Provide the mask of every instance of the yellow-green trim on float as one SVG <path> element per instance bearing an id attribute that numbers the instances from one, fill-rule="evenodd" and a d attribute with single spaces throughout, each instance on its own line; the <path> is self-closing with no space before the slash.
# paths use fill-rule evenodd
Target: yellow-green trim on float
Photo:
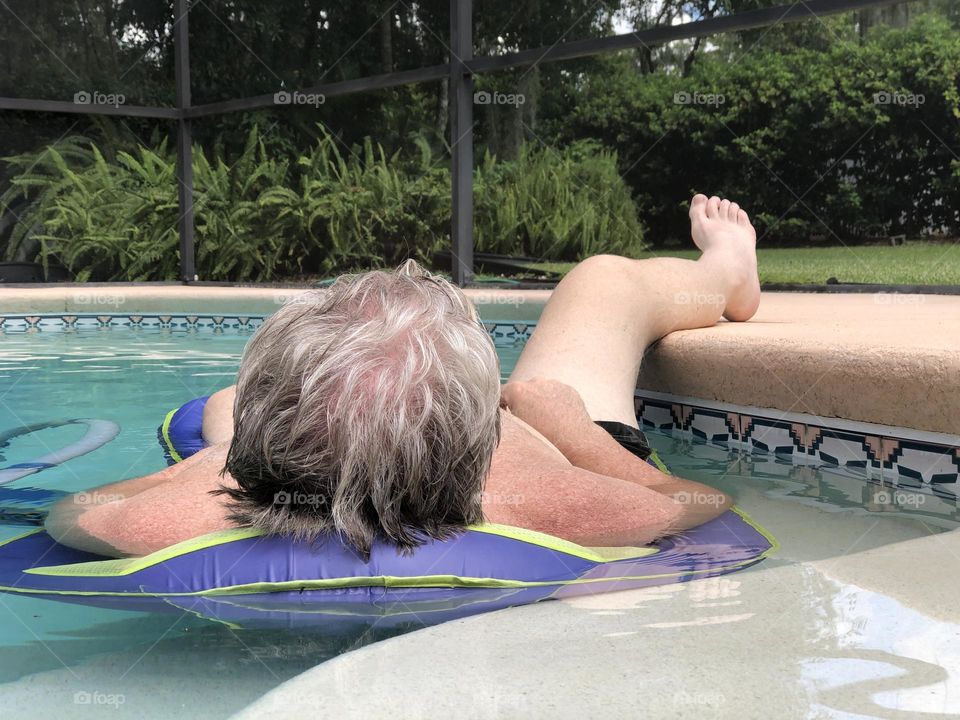
<path id="1" fill-rule="evenodd" d="M 116 577 L 129 575 L 180 556 L 219 545 L 265 535 L 262 530 L 250 528 L 238 528 L 213 532 L 172 545 L 145 556 L 139 557 L 114 559 L 25 569 L 23 573 L 49 576 L 92 577 Z"/>
<path id="2" fill-rule="evenodd" d="M 614 548 L 600 547 L 594 547 L 588 548 L 555 536 L 519 527 L 490 523 L 468 526 L 468 530 L 496 535 L 525 542 L 586 560 L 602 563 L 612 559 L 641 558 L 658 553 L 660 549 L 649 547 L 618 547 Z"/>
<path id="3" fill-rule="evenodd" d="M 177 557 L 219 545 L 265 535 L 262 530 L 250 528 L 239 528 L 218 531 L 187 540 L 142 557 L 114 559 L 25 569 L 24 573 L 37 575 L 71 577 L 116 577 L 129 575 Z M 616 559 L 641 558 L 660 552 L 657 548 L 645 547 L 587 548 L 557 537 L 522 528 L 491 523 L 469 526 L 467 530 L 495 535 L 521 541 L 590 561 L 601 563 Z"/>
<path id="4" fill-rule="evenodd" d="M 650 461 L 662 472 L 669 474 L 671 474 L 667 467 L 659 457 L 654 449 L 648 459 Z"/>
<path id="5" fill-rule="evenodd" d="M 602 582 L 624 582 L 720 573 L 756 563 L 778 550 L 780 546 L 776 539 L 735 506 L 734 511 L 769 542 L 771 547 L 756 557 L 726 566 L 649 575 L 573 579 L 564 581 L 525 581 L 443 575 L 401 577 L 393 576 L 373 576 L 252 583 L 186 592 L 155 593 L 143 592 L 52 590 L 0 586 L 0 591 L 30 594 L 81 596 L 164 597 L 193 597 L 254 594 L 356 587 L 415 588 L 524 588 L 586 584 Z M 241 539 L 262 535 L 261 531 L 237 529 L 217 532 L 178 544 L 143 558 L 122 559 L 25 570 L 29 573 L 56 576 L 112 576 L 130 574 L 134 566 L 140 569 L 189 552 Z M 532 542 L 537 538 L 553 539 L 565 547 L 568 542 L 558 538 L 508 526 L 487 525 L 470 528 Z M 569 542 L 583 551 L 580 557 L 591 559 L 599 554 Z M 38 529 L 8 540 L 0 545 L 37 533 Z M 90 565 L 103 567 L 86 573 L 82 570 Z M 658 552 L 656 548 L 636 548 L 650 552 Z"/>
<path id="6" fill-rule="evenodd" d="M 735 513 L 769 542 L 771 546 L 768 550 L 761 554 L 757 559 L 763 559 L 779 551 L 781 547 L 779 541 L 765 528 L 754 522 L 746 513 L 736 506 L 729 508 Z"/>
<path id="7" fill-rule="evenodd" d="M 526 581 L 465 577 L 446 575 L 401 577 L 393 576 L 374 576 L 253 583 L 185 592 L 154 593 L 146 592 L 52 590 L 5 586 L 0 586 L 0 591 L 36 595 L 139 597 L 194 597 L 255 594 L 357 587 L 376 587 L 408 589 L 423 588 L 525 588 L 623 582 L 679 577 L 691 575 L 720 573 L 756 563 L 766 557 L 766 552 L 754 558 L 725 566 L 649 575 L 590 578 L 556 581 Z"/>
<path id="8" fill-rule="evenodd" d="M 181 462 L 183 459 L 176 450 L 169 434 L 170 425 L 179 407 L 167 413 L 161 427 L 161 435 L 167 447 L 167 451 L 171 458 L 176 462 Z"/>

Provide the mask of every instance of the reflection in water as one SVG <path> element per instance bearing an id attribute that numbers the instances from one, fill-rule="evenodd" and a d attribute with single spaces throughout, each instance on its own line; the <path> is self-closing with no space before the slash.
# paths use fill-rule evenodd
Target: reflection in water
<path id="1" fill-rule="evenodd" d="M 755 717 L 759 702 L 772 708 L 768 717 L 851 718 L 870 717 L 900 719 L 960 717 L 960 621 L 933 618 L 886 595 L 825 577 L 820 570 L 831 565 L 779 562 L 768 562 L 734 575 L 673 586 L 577 598 L 563 601 L 576 612 L 589 616 L 579 623 L 609 642 L 618 641 L 617 653 L 629 657 L 636 667 L 649 668 L 654 677 L 677 684 L 673 695 L 655 699 L 657 711 L 670 715 L 682 711 L 705 717 Z M 830 532 L 846 516 L 833 514 L 828 525 L 807 525 L 807 535 Z M 749 509 L 776 532 L 778 524 L 764 517 L 763 505 Z M 897 587 L 900 569 L 892 562 L 888 572 L 891 589 Z M 792 514 L 815 518 L 813 507 L 793 506 Z M 948 576 L 942 581 L 955 584 L 960 594 L 960 581 Z M 847 558 L 848 566 L 857 567 L 855 556 Z"/>
<path id="2" fill-rule="evenodd" d="M 960 509 L 954 496 L 934 493 L 928 488 L 891 487 L 868 477 L 864 468 L 796 465 L 791 459 L 771 453 L 744 453 L 697 439 L 688 440 L 648 431 L 651 442 L 675 473 L 735 492 L 738 483 L 762 483 L 770 497 L 803 504 L 827 512 L 842 512 L 865 515 L 878 514 L 895 514 L 908 521 L 921 521 L 941 529 L 960 528 Z"/>
<path id="3" fill-rule="evenodd" d="M 915 718 L 919 712 L 926 717 L 960 717 L 960 624 L 933 620 L 887 596 L 848 585 L 839 585 L 832 601 L 831 629 L 836 649 L 804 664 L 804 675 L 819 688 L 819 702 L 826 706 L 845 712 L 892 719 Z"/>
<path id="4" fill-rule="evenodd" d="M 826 579 L 808 560 L 832 559 L 958 526 L 957 502 L 929 495 L 887 493 L 851 471 L 795 466 L 772 455 L 743 455 L 701 443 L 682 442 L 651 433 L 652 441 L 677 474 L 723 488 L 783 543 L 781 554 L 737 575 L 639 590 L 579 597 L 477 619 L 497 629 L 516 617 L 534 620 L 541 614 L 562 620 L 546 628 L 521 624 L 513 636 L 526 675 L 541 671 L 529 662 L 534 657 L 581 694 L 596 688 L 642 696 L 650 717 L 758 717 L 758 707 L 768 707 L 767 717 L 939 717 L 960 711 L 960 628 L 955 621 L 933 619 L 878 592 Z M 337 654 L 404 632 L 409 627 L 381 628 L 333 637 L 283 631 L 235 630 L 192 617 L 123 615 L 4 596 L 0 601 L 4 643 L 0 648 L 0 681 L 24 680 L 4 685 L 5 711 L 18 701 L 28 709 L 41 701 L 58 715 L 76 717 L 73 692 L 124 693 L 128 703 L 112 717 L 171 717 L 170 709 L 189 705 L 198 716 L 225 717 L 286 679 Z M 27 421 L 46 420 L 51 407 L 70 407 L 77 415 L 99 415 L 105 398 L 120 398 L 110 412 L 125 430 L 104 459 L 103 452 L 44 473 L 42 486 L 66 491 L 159 469 L 162 461 L 154 436 L 163 411 L 228 383 L 245 337 L 196 337 L 185 351 L 185 339 L 169 332 L 139 335 L 133 343 L 113 343 L 110 335 L 10 339 L 0 354 L 0 374 L 24 379 L 10 385 L 6 401 Z M 489 636 L 475 645 L 451 650 L 448 657 L 488 656 L 484 674 L 456 686 L 465 704 L 495 714 L 526 714 L 540 705 L 509 692 L 505 673 L 514 672 Z M 916 563 L 943 563 L 943 583 L 955 582 L 956 556 L 915 556 Z M 601 653 L 606 664 L 581 659 L 586 646 Z M 505 375 L 514 359 L 516 348 L 501 351 Z M 369 691 L 371 676 L 357 676 L 357 694 Z M 37 453 L 26 443 L 13 449 L 27 460 Z M 438 627 L 445 633 L 474 621 Z M 898 567 L 890 566 L 890 584 L 897 582 Z M 400 673 L 403 659 L 385 670 Z"/>

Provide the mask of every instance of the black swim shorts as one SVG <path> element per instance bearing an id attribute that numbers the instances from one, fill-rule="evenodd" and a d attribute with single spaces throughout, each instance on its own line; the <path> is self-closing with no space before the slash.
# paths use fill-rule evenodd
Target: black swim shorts
<path id="1" fill-rule="evenodd" d="M 647 460 L 652 455 L 652 450 L 644 433 L 638 429 L 616 421 L 594 421 L 605 430 L 622 446 L 643 460 Z"/>

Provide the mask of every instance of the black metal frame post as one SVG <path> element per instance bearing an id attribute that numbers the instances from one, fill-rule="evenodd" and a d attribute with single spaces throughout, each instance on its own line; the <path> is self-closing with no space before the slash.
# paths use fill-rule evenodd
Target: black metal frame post
<path id="1" fill-rule="evenodd" d="M 176 102 L 178 113 L 176 174 L 178 183 L 178 201 L 179 205 L 178 226 L 180 257 L 180 275 L 183 282 L 188 283 L 197 280 L 195 257 L 192 148 L 192 120 L 184 113 L 191 105 L 189 50 L 189 0 L 175 0 L 174 35 Z"/>
<path id="2" fill-rule="evenodd" d="M 466 65 L 473 57 L 472 16 L 472 0 L 451 0 L 450 5 L 450 112 L 452 212 L 451 235 L 452 273 L 454 283 L 462 286 L 474 280 L 473 260 L 474 248 L 473 225 L 473 77 Z"/>

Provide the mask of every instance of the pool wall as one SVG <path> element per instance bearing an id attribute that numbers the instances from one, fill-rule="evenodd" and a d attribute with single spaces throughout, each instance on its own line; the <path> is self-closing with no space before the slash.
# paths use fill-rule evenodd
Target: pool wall
<path id="1" fill-rule="evenodd" d="M 960 477 L 960 437 L 951 435 L 819 416 L 673 396 L 648 390 L 638 390 L 635 401 L 638 420 L 643 427 L 662 431 L 680 437 L 696 438 L 748 454 L 768 453 L 795 465 L 838 467 L 865 474 L 869 479 L 886 488 L 928 492 L 947 499 L 956 499 Z M 896 492 L 875 494 L 883 505 L 895 506 L 898 497 Z"/>

